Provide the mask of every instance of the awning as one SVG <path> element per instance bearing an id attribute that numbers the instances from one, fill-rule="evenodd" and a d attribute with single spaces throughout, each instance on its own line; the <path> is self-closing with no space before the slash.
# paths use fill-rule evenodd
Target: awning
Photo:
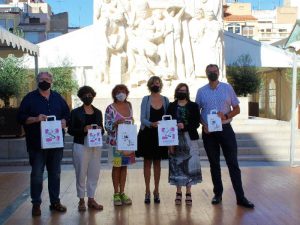
<path id="1" fill-rule="evenodd" d="M 15 55 L 16 57 L 20 57 L 27 53 L 28 54 L 32 56 L 38 56 L 39 54 L 39 47 L 36 45 L 22 38 L 15 35 L 1 27 L 0 28 L 0 57 L 4 58 L 11 54 Z"/>

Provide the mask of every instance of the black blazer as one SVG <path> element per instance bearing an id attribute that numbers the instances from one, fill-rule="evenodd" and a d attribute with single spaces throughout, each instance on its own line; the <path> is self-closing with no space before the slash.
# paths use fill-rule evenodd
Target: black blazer
<path id="1" fill-rule="evenodd" d="M 198 105 L 194 102 L 189 101 L 186 106 L 188 111 L 188 125 L 184 125 L 186 126 L 185 129 L 188 133 L 190 137 L 191 140 L 197 140 L 199 139 L 199 135 L 197 129 L 200 125 L 200 113 Z M 167 112 L 168 115 L 172 115 L 173 120 L 174 119 L 177 119 L 177 105 L 178 107 L 177 100 L 169 104 Z"/>
<path id="2" fill-rule="evenodd" d="M 70 119 L 68 125 L 68 133 L 72 136 L 74 136 L 74 143 L 83 144 L 84 144 L 84 139 L 87 134 L 87 132 L 84 132 L 84 127 L 86 126 L 85 119 L 85 114 L 84 107 L 82 106 L 72 110 L 71 113 Z M 101 127 L 102 131 L 102 134 L 104 134 L 103 121 L 103 119 L 102 112 L 98 109 L 93 106 L 92 105 L 95 114 L 96 116 L 96 124 Z"/>

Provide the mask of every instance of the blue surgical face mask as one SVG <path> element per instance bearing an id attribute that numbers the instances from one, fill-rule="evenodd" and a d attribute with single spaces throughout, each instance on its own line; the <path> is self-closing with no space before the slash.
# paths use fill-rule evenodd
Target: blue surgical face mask
<path id="1" fill-rule="evenodd" d="M 127 97 L 126 94 L 121 92 L 122 93 L 119 93 L 115 96 L 117 100 L 121 102 L 125 101 L 126 97 Z"/>

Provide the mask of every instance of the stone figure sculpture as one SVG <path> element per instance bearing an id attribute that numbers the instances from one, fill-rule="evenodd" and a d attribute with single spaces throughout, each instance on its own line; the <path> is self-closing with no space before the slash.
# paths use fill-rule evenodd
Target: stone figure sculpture
<path id="1" fill-rule="evenodd" d="M 206 64 L 205 66 L 204 61 L 202 64 L 203 59 L 206 57 L 203 51 L 205 43 L 204 44 L 203 38 L 205 31 L 205 27 L 206 25 L 204 17 L 205 17 L 204 12 L 202 8 L 199 8 L 195 9 L 195 14 L 193 18 L 189 21 L 189 26 L 190 36 L 192 48 L 194 64 L 195 69 L 194 70 L 195 76 L 197 77 L 201 77 L 201 76 L 205 77 L 205 70 Z"/>
<path id="2" fill-rule="evenodd" d="M 165 15 L 166 19 L 167 31 L 172 31 L 166 35 L 165 40 L 166 49 L 168 49 L 167 54 L 168 65 L 171 70 L 175 71 L 176 74 L 179 79 L 184 79 L 185 77 L 185 71 L 181 41 L 182 30 L 181 19 L 184 13 L 184 6 L 183 8 L 175 6 L 170 6 L 172 7 L 167 8 Z"/>
<path id="3" fill-rule="evenodd" d="M 221 60 L 222 54 L 222 43 L 221 38 L 222 28 L 223 30 L 222 24 L 218 21 L 217 21 L 213 11 L 206 11 L 205 14 L 205 30 L 202 41 L 203 43 L 202 47 L 203 45 L 202 51 L 204 55 L 205 53 L 205 57 L 201 59 L 201 64 L 205 65 L 212 64 L 220 65 L 222 64 Z"/>
<path id="4" fill-rule="evenodd" d="M 118 81 L 127 83 L 132 86 L 138 86 L 147 81 L 151 75 L 159 75 L 162 79 L 170 81 L 175 80 L 187 81 L 189 82 L 196 78 L 205 76 L 205 68 L 207 64 L 212 63 L 216 64 L 220 67 L 220 71 L 224 72 L 223 42 L 222 21 L 222 5 L 220 0 L 185 0 L 182 5 L 173 5 L 150 8 L 149 3 L 145 0 L 102 0 L 97 11 L 97 18 L 99 22 L 97 39 L 101 41 L 101 45 L 97 47 L 98 56 L 101 56 L 101 62 L 97 63 L 95 68 L 99 68 L 102 82 L 109 83 Z M 153 1 L 150 6 L 153 7 Z"/>

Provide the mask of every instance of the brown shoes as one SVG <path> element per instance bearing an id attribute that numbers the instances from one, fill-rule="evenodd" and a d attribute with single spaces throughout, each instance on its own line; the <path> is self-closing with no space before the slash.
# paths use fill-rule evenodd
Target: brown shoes
<path id="1" fill-rule="evenodd" d="M 88 208 L 100 211 L 101 210 L 103 210 L 103 206 L 99 204 L 93 199 L 89 199 L 88 202 Z"/>
<path id="2" fill-rule="evenodd" d="M 34 217 L 41 216 L 41 213 L 40 204 L 33 204 L 32 209 L 32 216 Z"/>

